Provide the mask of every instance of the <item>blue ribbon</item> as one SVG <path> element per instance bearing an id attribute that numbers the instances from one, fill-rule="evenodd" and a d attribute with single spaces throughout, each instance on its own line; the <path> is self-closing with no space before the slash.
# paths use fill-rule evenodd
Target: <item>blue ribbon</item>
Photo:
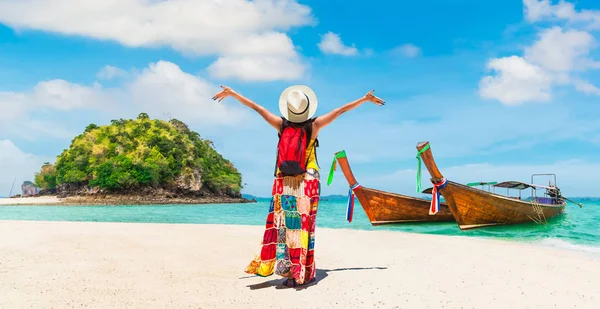
<path id="1" fill-rule="evenodd" d="M 360 187 L 360 184 L 357 183 L 350 187 L 348 194 L 348 203 L 347 208 L 346 219 L 349 221 L 347 222 L 352 222 L 354 207 L 354 197 L 353 190 L 357 189 L 356 188 Z"/>
<path id="2" fill-rule="evenodd" d="M 439 211 L 440 203 L 440 198 L 441 192 L 439 191 L 445 187 L 447 183 L 447 179 L 445 178 L 444 177 L 441 184 L 434 184 L 433 192 L 431 193 L 435 194 L 435 199 L 432 199 L 432 205 L 434 205 L 433 203 L 435 202 L 435 209 L 438 209 Z M 430 209 L 430 214 L 434 214 L 438 212 L 432 212 L 432 209 Z"/>

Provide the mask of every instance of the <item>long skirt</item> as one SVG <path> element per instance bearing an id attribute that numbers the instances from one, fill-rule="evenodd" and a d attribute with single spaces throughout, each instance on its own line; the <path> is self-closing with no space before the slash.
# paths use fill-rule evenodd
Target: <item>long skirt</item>
<path id="1" fill-rule="evenodd" d="M 315 227 L 320 191 L 319 171 L 309 168 L 304 175 L 280 177 L 276 177 L 273 184 L 272 197 L 266 223 L 266 227 L 263 237 L 261 251 L 247 267 L 246 273 L 262 276 L 269 276 L 274 273 L 289 279 L 295 279 L 296 283 L 301 284 L 310 282 L 315 276 L 314 248 L 315 240 Z"/>

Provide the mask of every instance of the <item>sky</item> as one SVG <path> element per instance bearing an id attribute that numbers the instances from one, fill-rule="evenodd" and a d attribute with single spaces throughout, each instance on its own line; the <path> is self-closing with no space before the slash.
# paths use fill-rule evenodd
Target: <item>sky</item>
<path id="1" fill-rule="evenodd" d="M 363 186 L 416 196 L 416 143 L 428 140 L 439 168 L 447 178 L 459 182 L 516 180 L 529 181 L 532 173 L 555 173 L 564 196 L 600 196 L 600 189 L 594 176 L 600 173 L 600 85 L 598 43 L 600 36 L 600 2 L 591 0 L 567 1 L 534 0 L 380 1 L 364 1 L 222 0 L 115 0 L 91 1 L 49 0 L 0 0 L 0 196 L 7 195 L 15 178 L 18 185 L 33 178 L 43 162 L 54 160 L 88 124 L 106 125 L 112 119 L 136 117 L 142 111 L 157 119 L 177 118 L 214 143 L 217 150 L 242 172 L 245 193 L 265 197 L 271 193 L 277 134 L 260 116 L 230 97 L 218 104 L 210 99 L 224 84 L 278 114 L 279 94 L 289 85 L 306 84 L 318 94 L 318 116 L 375 90 L 375 94 L 387 102 L 383 107 L 368 102 L 343 115 L 320 133 L 317 154 L 321 170 L 322 194 L 346 194 L 349 186 L 338 169 L 331 187 L 324 184 L 335 152 L 345 149 L 356 177 Z M 425 168 L 422 187 L 430 186 Z"/>

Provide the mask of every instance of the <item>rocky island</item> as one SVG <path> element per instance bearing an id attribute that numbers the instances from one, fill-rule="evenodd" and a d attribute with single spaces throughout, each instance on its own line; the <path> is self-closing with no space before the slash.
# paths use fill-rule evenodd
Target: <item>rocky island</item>
<path id="1" fill-rule="evenodd" d="M 35 176 L 35 185 L 41 189 L 39 195 L 56 196 L 61 200 L 61 204 L 108 204 L 112 205 L 127 204 L 192 204 L 215 203 L 242 203 L 253 202 L 241 196 L 242 182 L 241 175 L 234 165 L 215 150 L 212 142 L 201 138 L 199 134 L 189 129 L 185 123 L 175 119 L 167 121 L 152 119 L 145 113 L 141 113 L 136 119 L 126 119 L 112 120 L 110 125 L 100 126 L 93 124 L 88 125 L 83 133 L 74 138 L 69 148 L 64 150 L 57 158 L 56 163 L 46 162 Z"/>

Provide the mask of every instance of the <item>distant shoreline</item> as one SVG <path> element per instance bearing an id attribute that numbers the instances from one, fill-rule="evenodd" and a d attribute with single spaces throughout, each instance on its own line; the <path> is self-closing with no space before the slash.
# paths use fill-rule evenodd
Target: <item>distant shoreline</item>
<path id="1" fill-rule="evenodd" d="M 218 197 L 177 197 L 155 196 L 112 195 L 90 195 L 88 196 L 68 196 L 63 198 L 56 196 L 17 197 L 9 198 L 0 198 L 0 206 L 22 206 L 33 205 L 48 206 L 52 205 L 61 206 L 109 205 L 156 205 L 179 204 L 227 204 L 250 203 L 254 203 L 255 201 L 244 198 Z"/>

